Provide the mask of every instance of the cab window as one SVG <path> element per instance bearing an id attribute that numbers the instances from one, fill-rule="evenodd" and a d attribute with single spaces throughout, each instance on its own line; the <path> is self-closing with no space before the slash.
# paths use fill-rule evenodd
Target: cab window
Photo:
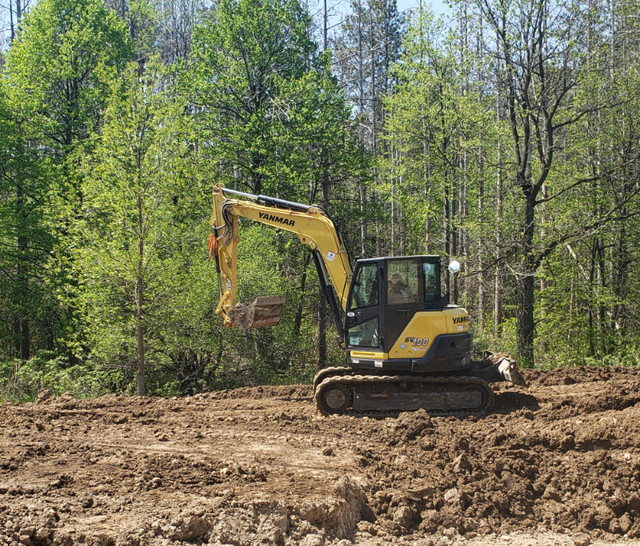
<path id="1" fill-rule="evenodd" d="M 407 303 L 417 303 L 419 291 L 419 271 L 418 267 L 419 263 L 414 260 L 396 260 L 388 262 L 387 287 L 387 303 L 390 305 L 399 305 Z"/>
<path id="2" fill-rule="evenodd" d="M 371 264 L 365 264 L 360 267 L 353 281 L 353 285 L 351 299 L 349 303 L 349 309 L 377 306 L 379 301 L 378 272 L 378 263 Z"/>
<path id="3" fill-rule="evenodd" d="M 438 264 L 434 263 L 424 262 L 423 265 L 424 287 L 424 300 L 426 304 L 440 299 L 440 288 L 439 269 Z"/>
<path id="4" fill-rule="evenodd" d="M 379 344 L 378 329 L 379 331 L 379 321 L 378 316 L 375 316 L 349 329 L 348 334 L 349 345 L 355 347 L 377 348 Z"/>

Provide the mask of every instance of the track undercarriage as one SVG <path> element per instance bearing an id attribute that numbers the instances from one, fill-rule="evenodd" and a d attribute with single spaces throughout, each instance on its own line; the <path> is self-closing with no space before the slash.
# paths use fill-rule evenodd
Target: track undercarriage
<path id="1" fill-rule="evenodd" d="M 485 414 L 492 409 L 494 401 L 493 390 L 489 383 L 495 381 L 508 381 L 518 384 L 524 384 L 515 362 L 507 356 L 487 353 L 482 361 L 466 375 L 373 374 L 357 372 L 347 367 L 326 368 L 318 373 L 314 380 L 314 393 L 318 410 L 323 414 L 383 416 L 396 415 L 400 412 L 424 409 L 431 415 L 465 416 Z"/>

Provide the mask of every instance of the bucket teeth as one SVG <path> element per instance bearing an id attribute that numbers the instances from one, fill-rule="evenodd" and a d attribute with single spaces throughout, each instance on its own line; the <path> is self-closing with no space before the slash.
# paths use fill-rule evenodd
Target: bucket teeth
<path id="1" fill-rule="evenodd" d="M 520 372 L 514 360 L 504 359 L 498 366 L 499 371 L 506 380 L 511 382 L 515 385 L 526 386 L 526 382 L 524 378 Z"/>
<path id="2" fill-rule="evenodd" d="M 515 361 L 511 356 L 501 353 L 494 353 L 487 351 L 485 354 L 485 359 L 491 362 L 498 367 L 498 371 L 504 380 L 511 382 L 516 385 L 522 386 L 526 386 L 526 382 Z"/>
<path id="3" fill-rule="evenodd" d="M 255 299 L 253 303 L 249 304 L 238 303 L 234 308 L 230 309 L 228 314 L 235 326 L 243 330 L 262 327 L 277 325 L 281 319 L 282 311 L 285 300 L 285 296 L 263 296 Z"/>

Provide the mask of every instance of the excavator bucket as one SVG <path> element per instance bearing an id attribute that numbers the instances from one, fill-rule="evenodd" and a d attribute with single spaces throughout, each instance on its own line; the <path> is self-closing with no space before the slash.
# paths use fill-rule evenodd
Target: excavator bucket
<path id="1" fill-rule="evenodd" d="M 235 307 L 229 310 L 228 314 L 235 326 L 243 330 L 268 326 L 273 326 L 278 324 L 281 318 L 283 306 L 285 301 L 285 296 L 263 296 L 255 299 L 253 303 L 249 304 L 237 303 Z"/>
<path id="2" fill-rule="evenodd" d="M 514 359 L 509 355 L 502 353 L 496 353 L 489 351 L 484 351 L 484 366 L 492 366 L 498 373 L 504 381 L 508 381 L 516 385 L 526 386 L 526 382 L 519 369 Z"/>

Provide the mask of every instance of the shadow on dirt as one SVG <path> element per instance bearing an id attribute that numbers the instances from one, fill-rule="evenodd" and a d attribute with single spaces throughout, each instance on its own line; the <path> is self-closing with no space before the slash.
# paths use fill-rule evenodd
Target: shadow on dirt
<path id="1" fill-rule="evenodd" d="M 519 392 L 503 392 L 495 395 L 495 401 L 494 412 L 507 413 L 522 409 L 528 409 L 534 411 L 539 410 L 540 408 L 537 398 L 531 395 Z"/>

